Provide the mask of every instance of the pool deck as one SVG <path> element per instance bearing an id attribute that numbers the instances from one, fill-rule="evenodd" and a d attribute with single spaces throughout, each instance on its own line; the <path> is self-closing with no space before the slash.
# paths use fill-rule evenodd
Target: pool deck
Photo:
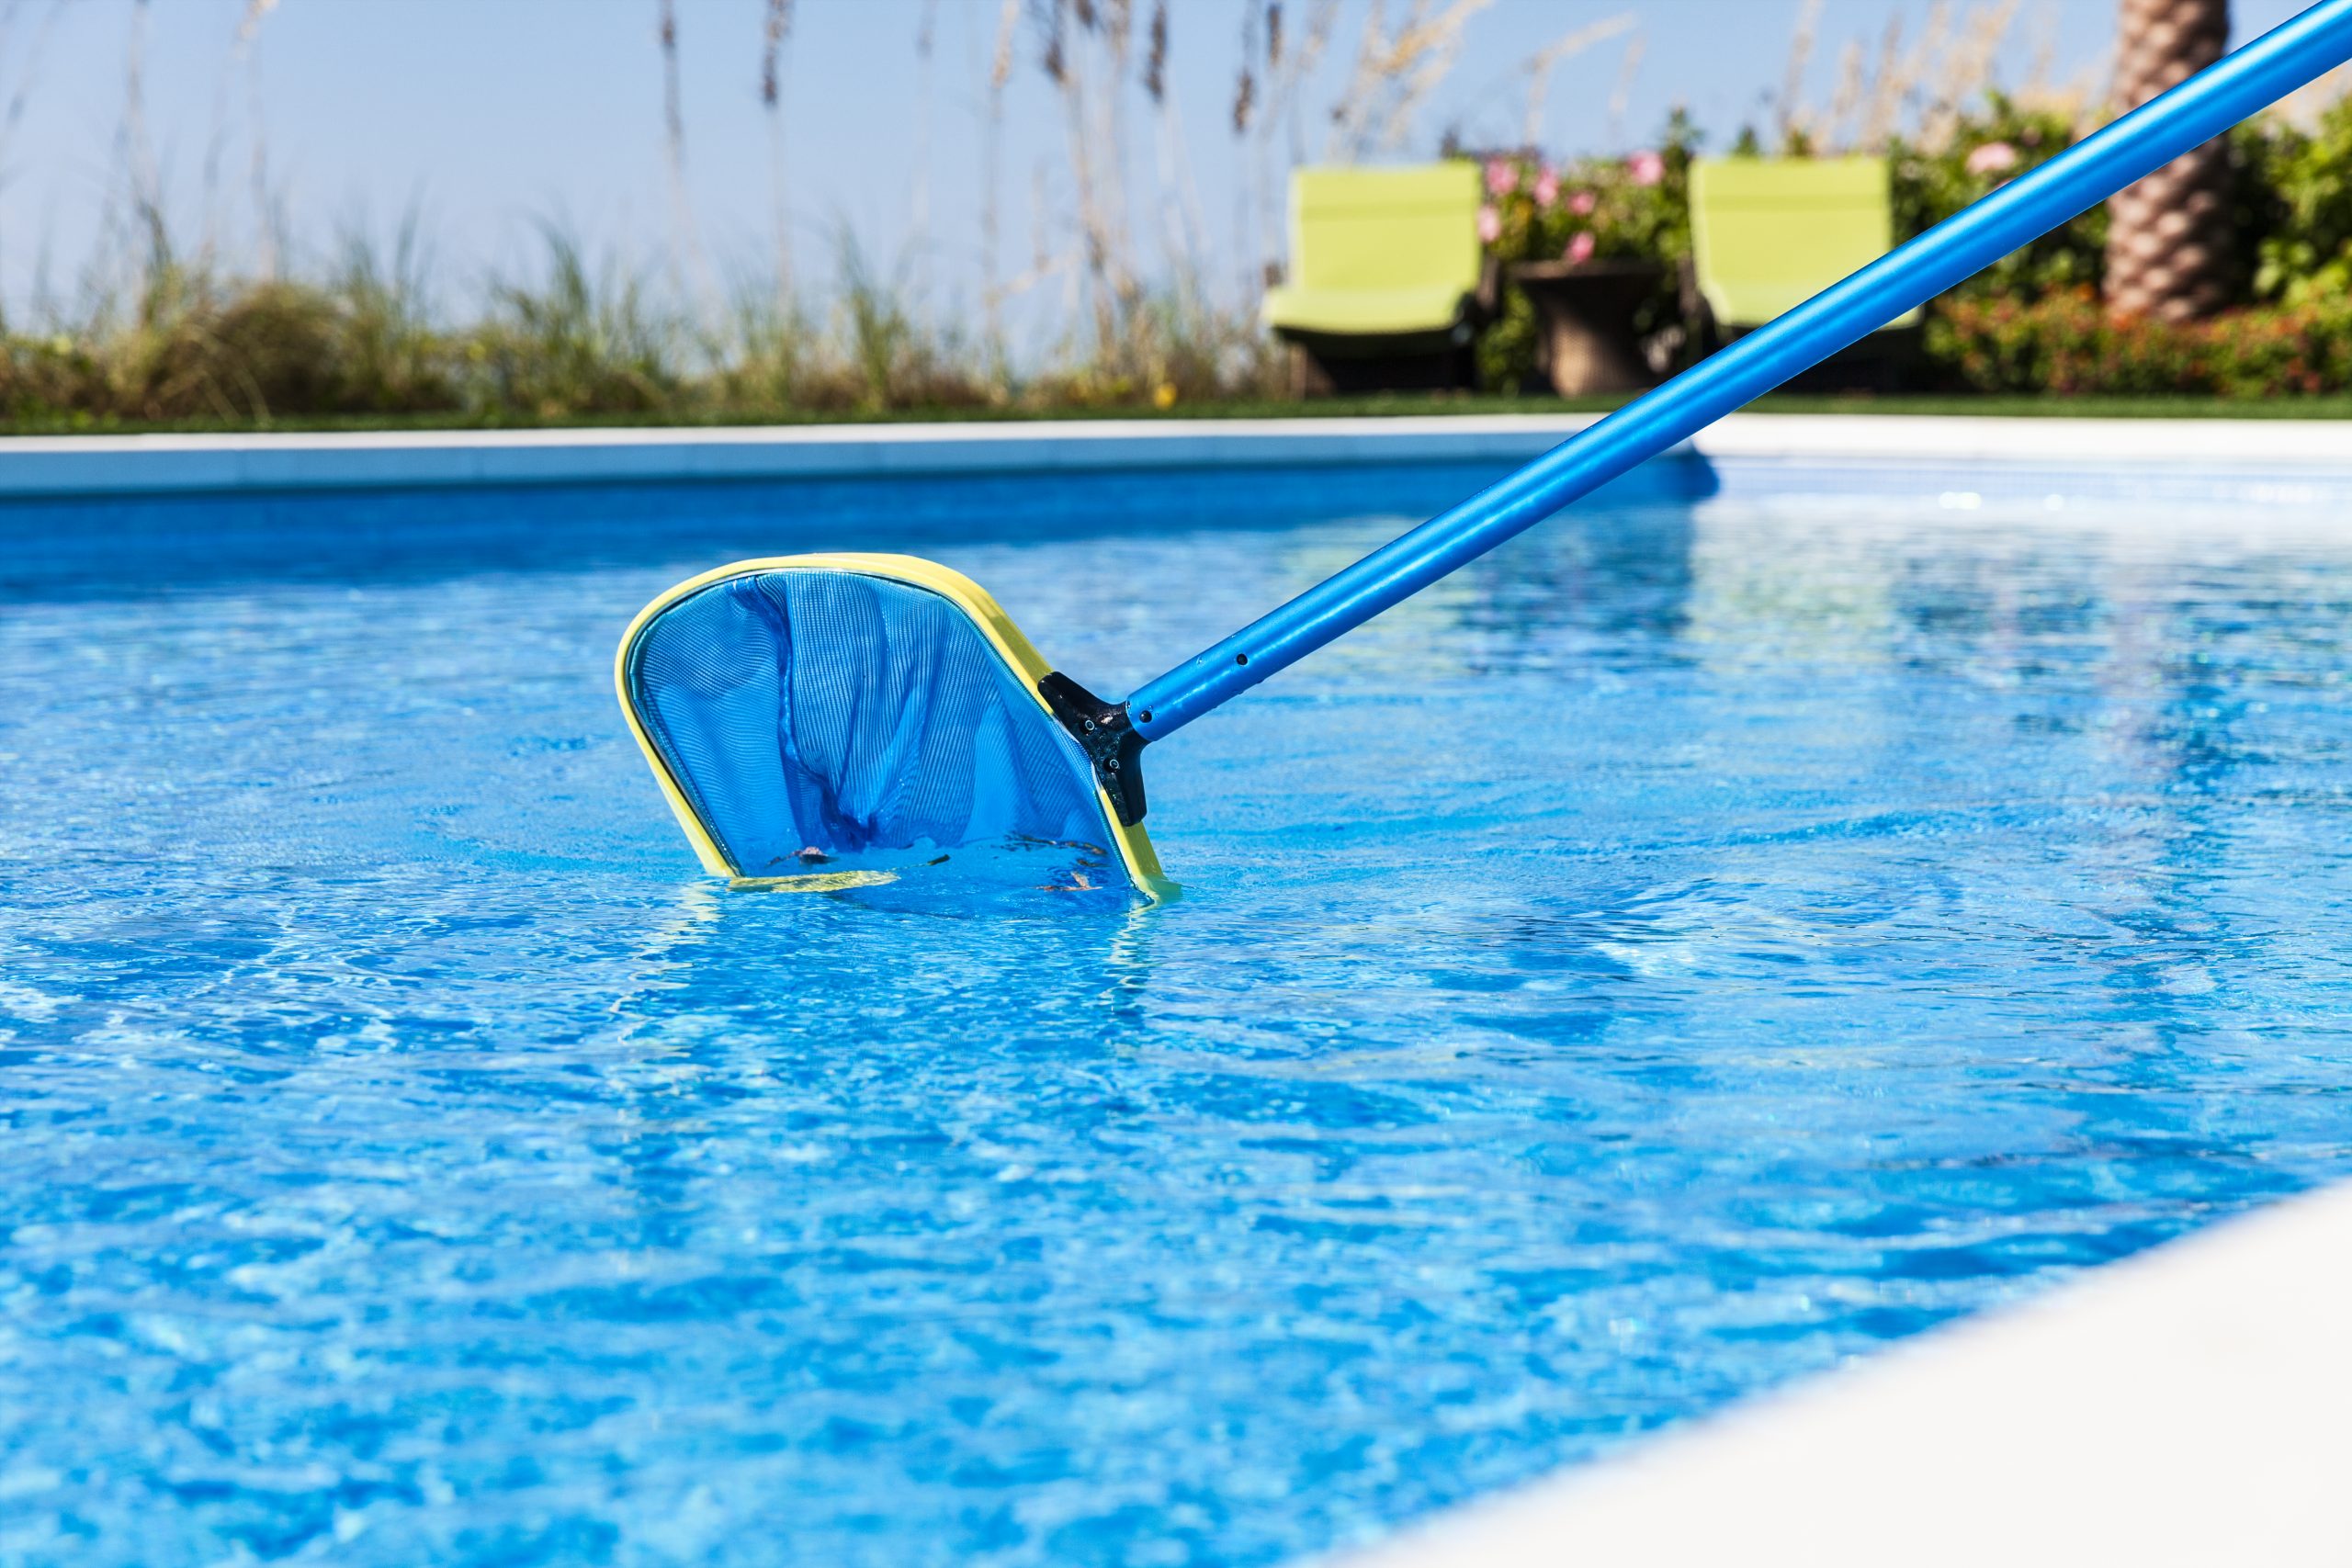
<path id="1" fill-rule="evenodd" d="M 1328 1561 L 1327 1568 L 1565 1568 L 1580 1565 L 1805 1563 L 1812 1566 L 2063 1563 L 2337 1565 L 2352 1562 L 2352 1184 L 2343 1184 L 2242 1217 L 2097 1270 L 2053 1292 L 1897 1345 L 1864 1361 L 1633 1447 L 1624 1454 L 1434 1517 L 1374 1549 Z"/>
<path id="2" fill-rule="evenodd" d="M 667 482 L 1300 465 L 1527 460 L 1593 423 L 1598 416 L 1531 414 L 1226 421 L 1187 420 L 752 427 L 0 437 L 0 498 L 472 485 Z M 1868 465 L 1959 465 L 1989 460 L 2040 466 L 2154 463 L 2238 469 L 2352 469 L 2352 422 L 2052 419 L 1734 414 L 1676 450 L 1705 458 Z"/>

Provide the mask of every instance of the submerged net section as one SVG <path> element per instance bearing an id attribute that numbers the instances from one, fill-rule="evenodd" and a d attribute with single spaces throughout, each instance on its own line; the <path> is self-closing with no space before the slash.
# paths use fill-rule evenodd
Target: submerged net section
<path id="1" fill-rule="evenodd" d="M 842 570 L 800 569 L 753 573 L 716 583 L 670 605 L 639 633 L 626 671 L 638 716 L 694 811 L 741 875 L 758 876 L 797 869 L 807 848 L 832 856 L 1024 840 L 1105 843 L 1106 827 L 1084 754 L 1027 694 L 1021 678 L 961 608 L 938 593 L 894 581 Z"/>

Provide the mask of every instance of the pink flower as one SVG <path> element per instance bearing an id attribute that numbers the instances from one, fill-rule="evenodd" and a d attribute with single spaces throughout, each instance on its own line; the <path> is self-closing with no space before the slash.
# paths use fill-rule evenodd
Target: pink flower
<path id="1" fill-rule="evenodd" d="M 1966 170 L 1972 176 L 2003 174 L 2016 167 L 2019 160 L 2016 149 L 2005 141 L 1993 141 L 1979 146 L 1969 154 L 1965 162 Z"/>
<path id="2" fill-rule="evenodd" d="M 1563 259 L 1572 265 L 1579 265 L 1590 259 L 1595 250 L 1595 238 L 1589 231 L 1577 231 L 1568 242 L 1563 252 Z"/>
<path id="3" fill-rule="evenodd" d="M 1560 186 L 1557 174 L 1547 166 L 1539 173 L 1532 188 L 1533 198 L 1540 207 L 1548 209 L 1556 205 L 1559 199 Z"/>
<path id="4" fill-rule="evenodd" d="M 1627 160 L 1627 168 L 1634 184 L 1642 186 L 1657 186 L 1662 179 L 1666 170 L 1659 153 L 1650 150 L 1641 150 L 1631 154 Z"/>
<path id="5" fill-rule="evenodd" d="M 1578 190 L 1571 197 L 1567 205 L 1570 211 L 1577 216 L 1589 216 L 1596 209 L 1597 198 L 1595 193 L 1589 190 Z"/>
<path id="6" fill-rule="evenodd" d="M 1485 184 L 1489 195 L 1498 197 L 1509 195 L 1518 188 L 1520 173 L 1516 164 L 1503 158 L 1492 158 L 1487 163 L 1485 170 Z"/>
<path id="7" fill-rule="evenodd" d="M 1493 205 L 1484 205 L 1478 211 L 1476 222 L 1477 234 L 1482 243 L 1491 244 L 1498 239 L 1501 231 L 1501 219 L 1498 210 Z"/>

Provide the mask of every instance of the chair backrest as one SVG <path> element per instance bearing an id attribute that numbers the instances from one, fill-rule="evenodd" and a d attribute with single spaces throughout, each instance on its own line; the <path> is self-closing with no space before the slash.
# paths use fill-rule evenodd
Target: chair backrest
<path id="1" fill-rule="evenodd" d="M 1419 166 L 1300 168 L 1292 175 L 1290 212 L 1292 283 L 1306 289 L 1374 290 L 1452 284 L 1465 292 L 1476 288 L 1483 262 L 1476 219 L 1481 197 L 1479 166 L 1465 160 Z"/>
<path id="2" fill-rule="evenodd" d="M 1888 166 L 1882 158 L 1781 159 L 1730 157 L 1694 161 L 1690 176 L 1692 245 L 1697 284 L 1721 326 L 1760 325 L 1884 254 L 1894 243 Z"/>

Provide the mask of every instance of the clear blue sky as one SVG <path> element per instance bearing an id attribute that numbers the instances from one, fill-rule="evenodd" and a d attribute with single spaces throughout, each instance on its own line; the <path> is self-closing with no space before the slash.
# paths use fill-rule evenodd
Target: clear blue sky
<path id="1" fill-rule="evenodd" d="M 496 271 L 530 265 L 536 222 L 559 220 L 594 246 L 686 277 L 665 167 L 658 0 L 285 0 L 261 22 L 254 47 L 269 176 L 300 250 L 316 257 L 338 226 L 365 217 L 382 228 L 412 204 L 424 215 L 445 289 L 461 297 Z M 986 79 L 1001 0 L 938 0 L 928 76 L 916 56 L 924 0 L 798 0 L 784 85 L 789 211 L 803 271 L 820 276 L 844 229 L 883 262 L 922 271 L 939 310 L 969 311 L 979 288 Z M 1625 12 L 1634 28 L 1559 65 L 1541 120 L 1543 145 L 1565 153 L 1641 141 L 1679 101 L 1723 142 L 1781 82 L 1804 0 L 1497 0 L 1467 23 L 1459 59 L 1413 121 L 1399 151 L 1426 154 L 1450 126 L 1474 143 L 1517 142 L 1527 105 L 1525 62 L 1555 38 Z M 0 152 L 0 299 L 21 317 L 44 264 L 51 289 L 65 298 L 102 246 L 103 216 L 134 178 L 125 130 L 126 65 L 136 0 L 0 0 L 0 113 L 13 114 Z M 185 242 L 212 227 L 232 260 L 253 255 L 251 79 L 232 51 L 247 0 L 151 0 L 145 50 L 145 121 L 167 204 Z M 757 265 L 769 254 L 769 135 L 758 94 L 763 0 L 678 0 L 682 96 L 692 220 L 712 273 Z M 1173 0 L 1169 77 L 1201 222 L 1193 242 L 1221 280 L 1245 270 L 1259 197 L 1253 170 L 1288 159 L 1287 129 L 1261 155 L 1229 129 L 1246 13 L 1243 0 Z M 1067 121 L 1024 20 L 1005 108 L 1001 170 L 1003 275 L 1025 271 L 1042 237 L 1048 256 L 1074 254 Z M 2022 0 L 1999 60 L 2011 84 L 2046 50 L 2061 80 L 2104 67 L 2115 0 Z M 1878 40 L 1892 17 L 1917 41 L 1930 0 L 1824 0 L 1805 96 L 1826 102 L 1847 39 Z M 1142 265 L 1156 269 L 1164 226 L 1155 130 L 1140 91 L 1127 93 L 1128 180 Z M 1320 152 L 1323 118 L 1341 93 L 1370 0 L 1345 0 L 1323 65 L 1301 92 L 1300 141 Z M 2241 38 L 2293 14 L 2297 0 L 2237 0 Z M 1610 110 L 1633 36 L 1642 51 L 1616 135 Z M 1289 0 L 1283 9 L 1293 49 L 1317 0 Z M 1065 310 L 1068 296 L 1050 283 L 1029 296 L 1031 310 Z"/>

